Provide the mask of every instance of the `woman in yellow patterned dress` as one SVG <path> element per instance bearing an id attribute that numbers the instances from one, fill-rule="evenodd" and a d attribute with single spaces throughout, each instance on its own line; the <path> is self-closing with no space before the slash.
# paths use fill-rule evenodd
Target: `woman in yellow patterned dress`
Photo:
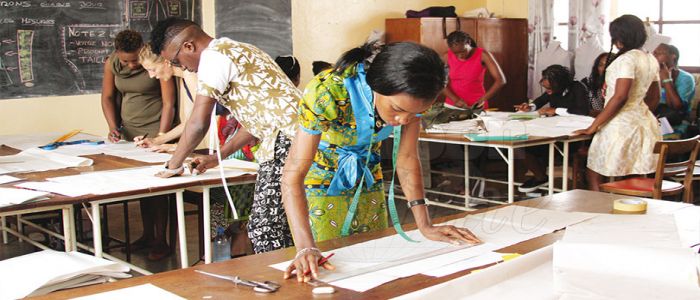
<path id="1" fill-rule="evenodd" d="M 621 176 L 652 173 L 656 170 L 657 155 L 653 153 L 655 143 L 661 139 L 658 123 L 652 112 L 659 102 L 660 94 L 658 75 L 659 66 L 653 55 L 640 49 L 644 44 L 647 38 L 643 22 L 637 17 L 630 15 L 624 15 L 611 22 L 609 29 L 613 45 L 620 50 L 616 55 L 609 54 L 605 75 L 605 107 L 589 128 L 577 132 L 589 135 L 595 134 L 588 153 L 587 174 L 590 189 L 598 191 L 602 176 Z"/>
<path id="2" fill-rule="evenodd" d="M 446 80 L 446 67 L 434 50 L 412 43 L 396 43 L 382 47 L 370 63 L 368 59 L 375 48 L 371 43 L 348 51 L 337 61 L 335 69 L 321 72 L 307 86 L 299 107 L 299 127 L 283 172 L 282 184 L 283 200 L 298 251 L 295 259 L 285 274 L 288 279 L 293 269 L 298 269 L 297 277 L 300 281 L 309 279 L 307 269 L 315 279 L 317 272 L 316 263 L 322 255 L 315 246 L 315 242 L 353 234 L 387 228 L 387 207 L 385 203 L 380 162 L 381 141 L 389 137 L 391 133 L 400 138 L 394 144 L 397 173 L 417 224 L 421 233 L 428 239 L 454 243 L 475 243 L 480 242 L 469 230 L 452 226 L 432 226 L 425 203 L 417 144 L 420 127 L 420 114 L 432 105 L 436 97 L 444 88 Z M 392 215 L 392 222 L 399 233 L 404 233 Z"/>

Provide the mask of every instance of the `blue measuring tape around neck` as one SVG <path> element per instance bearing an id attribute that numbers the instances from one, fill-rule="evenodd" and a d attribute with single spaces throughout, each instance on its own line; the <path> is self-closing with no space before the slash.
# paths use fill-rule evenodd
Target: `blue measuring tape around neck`
<path id="1" fill-rule="evenodd" d="M 371 128 L 372 134 L 369 135 L 369 141 L 363 169 L 367 169 L 372 153 L 372 146 L 375 142 L 374 125 L 377 117 L 374 112 L 374 100 L 373 93 L 364 80 L 364 70 L 362 64 L 357 65 L 358 72 L 357 78 L 351 79 L 346 79 L 346 86 L 349 87 L 348 91 L 352 99 L 363 99 L 362 104 L 368 104 L 368 107 L 363 107 L 363 109 L 373 111 L 368 115 L 372 117 L 371 124 Z M 401 137 L 401 126 L 396 126 L 393 128 L 394 140 L 394 145 L 392 155 L 392 180 L 389 192 L 388 206 L 392 224 L 398 234 L 408 241 L 413 242 L 417 242 L 409 237 L 402 229 L 398 216 L 395 203 L 394 187 L 396 174 L 396 165 Z M 341 230 L 341 235 L 346 236 L 350 235 L 350 228 L 356 213 L 362 191 L 364 185 L 368 190 L 371 185 L 368 181 L 373 180 L 365 180 L 366 172 L 363 172 L 349 208 Z M 356 105 L 355 100 L 352 105 Z M 367 97 L 366 93 L 371 96 Z"/>

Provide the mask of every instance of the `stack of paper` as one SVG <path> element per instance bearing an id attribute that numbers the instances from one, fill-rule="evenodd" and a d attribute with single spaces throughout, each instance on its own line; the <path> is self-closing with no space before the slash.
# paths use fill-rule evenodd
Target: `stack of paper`
<path id="1" fill-rule="evenodd" d="M 472 119 L 468 120 L 456 121 L 440 124 L 434 124 L 429 128 L 426 129 L 426 132 L 431 133 L 479 133 L 483 132 L 483 128 L 479 127 L 479 123 L 484 121 L 477 119 Z"/>
<path id="2" fill-rule="evenodd" d="M 576 298 L 605 297 L 611 299 L 700 299 L 700 289 L 698 282 L 696 254 L 690 249 L 681 245 L 673 215 L 602 215 L 586 222 L 567 228 L 564 238 L 555 244 L 553 261 L 555 290 L 561 294 Z"/>
<path id="3" fill-rule="evenodd" d="M 0 207 L 19 204 L 35 200 L 45 199 L 48 194 L 47 192 L 34 191 L 30 190 L 13 188 L 0 188 Z"/>
<path id="4" fill-rule="evenodd" d="M 587 116 L 569 115 L 571 116 L 558 116 L 542 118 L 536 118 L 529 120 L 517 120 L 509 118 L 513 114 L 497 113 L 490 112 L 486 115 L 481 116 L 485 123 L 488 130 L 488 134 L 494 136 L 507 136 L 522 135 L 526 134 L 530 136 L 555 137 L 571 135 L 575 131 L 579 129 L 585 129 L 591 125 L 594 119 Z"/>
<path id="5" fill-rule="evenodd" d="M 25 135 L 4 135 L 0 136 L 0 143 L 19 150 L 25 150 L 38 147 L 52 143 L 58 138 L 66 134 L 64 133 L 52 133 Z M 69 145 L 63 146 L 51 151 L 57 153 L 68 155 L 77 156 L 102 153 L 97 149 L 97 145 L 91 145 L 79 144 L 77 145 Z M 78 133 L 65 141 L 68 142 L 81 140 L 98 141 L 106 141 L 106 138 L 83 133 Z"/>
<path id="6" fill-rule="evenodd" d="M 31 148 L 14 155 L 0 156 L 0 174 L 23 172 L 35 172 L 60 169 L 71 167 L 91 166 L 94 162 L 90 159 L 81 157 L 66 155 L 36 148 Z"/>
<path id="7" fill-rule="evenodd" d="M 0 261 L 0 284 L 0 299 L 15 299 L 46 294 L 57 290 L 82 286 L 90 284 L 107 282 L 113 278 L 128 278 L 130 269 L 124 265 L 77 252 L 59 252 L 51 250 L 42 251 Z"/>

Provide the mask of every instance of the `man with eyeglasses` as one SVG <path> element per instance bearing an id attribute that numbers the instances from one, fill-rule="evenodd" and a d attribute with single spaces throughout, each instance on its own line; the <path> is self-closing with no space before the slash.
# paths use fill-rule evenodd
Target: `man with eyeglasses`
<path id="1" fill-rule="evenodd" d="M 261 166 L 258 172 L 253 204 L 248 226 L 248 233 L 257 254 L 294 245 L 281 200 L 281 174 L 291 141 L 296 131 L 297 105 L 301 95 L 294 85 L 269 55 L 252 45 L 225 38 L 214 39 L 203 31 L 200 26 L 191 21 L 175 18 L 169 18 L 158 23 L 151 33 L 151 46 L 154 53 L 163 57 L 174 66 L 179 66 L 198 75 L 198 89 L 194 107 L 178 146 L 171 159 L 157 176 L 164 177 L 176 176 L 183 173 L 183 163 L 204 137 L 208 128 L 210 115 L 216 102 L 224 105 L 243 126 L 236 135 L 221 148 L 221 157 L 225 157 L 236 151 L 253 139 L 258 138 L 262 142 L 256 156 Z M 202 172 L 219 164 L 216 156 L 210 155 L 196 158 L 193 162 L 196 166 L 195 172 Z"/>

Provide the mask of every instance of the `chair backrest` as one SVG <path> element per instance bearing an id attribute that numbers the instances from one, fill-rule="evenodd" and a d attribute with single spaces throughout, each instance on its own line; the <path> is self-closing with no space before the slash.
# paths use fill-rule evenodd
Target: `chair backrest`
<path id="1" fill-rule="evenodd" d="M 661 191 L 662 183 L 664 178 L 681 174 L 685 175 L 683 180 L 684 192 L 683 198 L 685 202 L 692 203 L 692 188 L 691 184 L 697 155 L 700 148 L 700 135 L 695 137 L 683 140 L 667 140 L 656 142 L 654 149 L 654 153 L 659 154 L 654 184 L 653 197 L 657 199 L 661 199 Z M 670 156 L 674 158 L 681 157 L 688 160 L 677 162 L 667 162 Z"/>

